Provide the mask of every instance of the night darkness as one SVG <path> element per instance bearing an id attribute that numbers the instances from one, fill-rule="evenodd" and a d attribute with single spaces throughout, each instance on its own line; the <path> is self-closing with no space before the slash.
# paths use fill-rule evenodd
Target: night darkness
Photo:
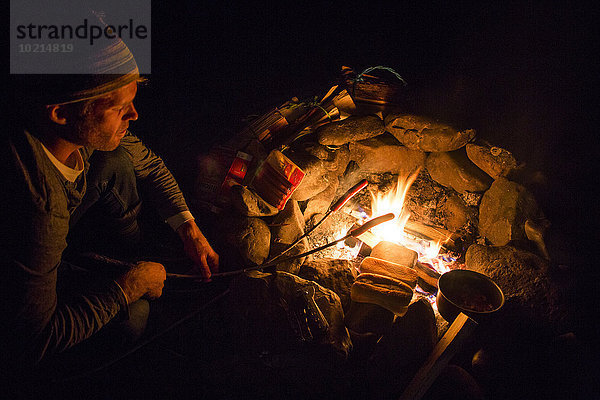
<path id="1" fill-rule="evenodd" d="M 592 11 L 570 5 L 552 5 L 498 4 L 441 8 L 432 6 L 395 3 L 333 4 L 260 5 L 256 6 L 227 3 L 200 6 L 197 2 L 183 1 L 175 3 L 152 2 L 152 72 L 149 85 L 139 92 L 137 103 L 140 117 L 132 129 L 159 152 L 179 177 L 184 188 L 189 188 L 195 174 L 195 156 L 236 133 L 247 115 L 260 114 L 294 96 L 301 98 L 321 94 L 338 81 L 340 66 L 347 65 L 358 71 L 377 65 L 391 66 L 408 81 L 406 92 L 412 111 L 478 130 L 478 136 L 513 152 L 519 160 L 545 173 L 549 184 L 539 200 L 552 222 L 574 232 L 582 229 L 577 223 L 587 189 L 584 160 L 592 158 L 587 144 L 593 137 L 589 100 L 592 74 L 590 48 Z"/>
<path id="2" fill-rule="evenodd" d="M 598 12 L 565 2 L 558 3 L 511 2 L 437 7 L 416 2 L 311 3 L 262 2 L 255 5 L 238 2 L 205 2 L 182 0 L 174 2 L 152 1 L 152 72 L 147 83 L 137 91 L 136 106 L 140 116 L 129 128 L 162 157 L 176 176 L 185 194 L 191 197 L 196 176 L 196 157 L 242 130 L 246 117 L 263 113 L 293 97 L 304 98 L 322 95 L 339 80 L 341 66 L 350 66 L 358 72 L 377 64 L 394 68 L 407 82 L 406 97 L 408 111 L 443 120 L 465 129 L 476 128 L 478 137 L 512 152 L 518 160 L 543 173 L 548 181 L 534 194 L 556 232 L 560 232 L 560 251 L 567 258 L 556 261 L 576 264 L 581 291 L 592 294 L 597 290 L 596 267 L 583 249 L 597 248 L 586 243 L 596 237 L 594 190 L 599 181 L 592 166 L 598 157 L 592 83 L 596 80 L 593 25 L 598 19 Z M 586 301 L 583 313 L 599 311 L 595 303 Z"/>

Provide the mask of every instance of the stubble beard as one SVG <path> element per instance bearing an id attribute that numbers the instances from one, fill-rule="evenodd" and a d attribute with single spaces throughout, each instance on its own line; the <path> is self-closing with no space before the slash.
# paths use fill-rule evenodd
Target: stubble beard
<path id="1" fill-rule="evenodd" d="M 110 132 L 102 131 L 97 120 L 90 114 L 82 115 L 82 119 L 76 124 L 74 133 L 75 137 L 75 143 L 95 150 L 106 151 L 111 151 L 116 149 L 120 143 L 120 140 L 114 132 Z"/>

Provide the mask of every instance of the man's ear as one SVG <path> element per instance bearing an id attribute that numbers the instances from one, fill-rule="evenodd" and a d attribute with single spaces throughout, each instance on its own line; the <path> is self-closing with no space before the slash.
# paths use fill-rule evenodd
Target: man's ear
<path id="1" fill-rule="evenodd" d="M 70 115 L 68 108 L 64 105 L 46 105 L 47 116 L 51 121 L 60 125 L 66 125 Z"/>

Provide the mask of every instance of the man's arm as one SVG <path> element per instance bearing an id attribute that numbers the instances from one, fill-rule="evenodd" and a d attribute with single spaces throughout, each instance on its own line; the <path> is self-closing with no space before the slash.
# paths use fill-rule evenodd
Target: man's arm
<path id="1" fill-rule="evenodd" d="M 121 144 L 131 157 L 136 176 L 142 185 L 147 188 L 146 192 L 155 205 L 160 215 L 179 235 L 183 243 L 185 252 L 199 269 L 201 274 L 209 278 L 211 273 L 218 271 L 219 258 L 195 222 L 182 193 L 174 177 L 166 166 L 161 158 L 144 145 L 138 137 L 128 132 L 126 136 L 122 139 Z"/>

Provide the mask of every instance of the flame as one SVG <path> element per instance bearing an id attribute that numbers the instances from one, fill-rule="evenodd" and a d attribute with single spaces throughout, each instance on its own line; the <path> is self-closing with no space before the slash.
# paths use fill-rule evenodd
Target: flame
<path id="1" fill-rule="evenodd" d="M 383 240 L 394 242 L 417 252 L 419 256 L 418 260 L 431 266 L 441 273 L 448 272 L 455 259 L 447 260 L 439 256 L 443 243 L 413 237 L 404 231 L 405 226 L 410 217 L 410 213 L 405 206 L 405 200 L 409 189 L 416 179 L 421 169 L 418 169 L 411 174 L 400 174 L 396 185 L 390 191 L 383 193 L 371 193 L 372 203 L 371 201 L 372 216 L 375 217 L 391 212 L 396 216 L 393 220 L 375 227 L 371 231 L 373 234 L 374 244 L 368 243 L 372 246 Z"/>
<path id="2" fill-rule="evenodd" d="M 407 211 L 404 206 L 406 195 L 410 187 L 414 182 L 420 170 L 420 168 L 410 175 L 400 174 L 398 180 L 395 186 L 387 192 L 383 193 L 371 193 L 372 203 L 371 201 L 372 216 L 375 217 L 389 213 L 394 213 L 395 217 L 392 221 L 379 225 L 371 230 L 374 235 L 378 237 L 379 241 L 384 240 L 396 242 L 403 244 L 405 240 L 404 228 L 410 216 L 410 212 Z"/>

